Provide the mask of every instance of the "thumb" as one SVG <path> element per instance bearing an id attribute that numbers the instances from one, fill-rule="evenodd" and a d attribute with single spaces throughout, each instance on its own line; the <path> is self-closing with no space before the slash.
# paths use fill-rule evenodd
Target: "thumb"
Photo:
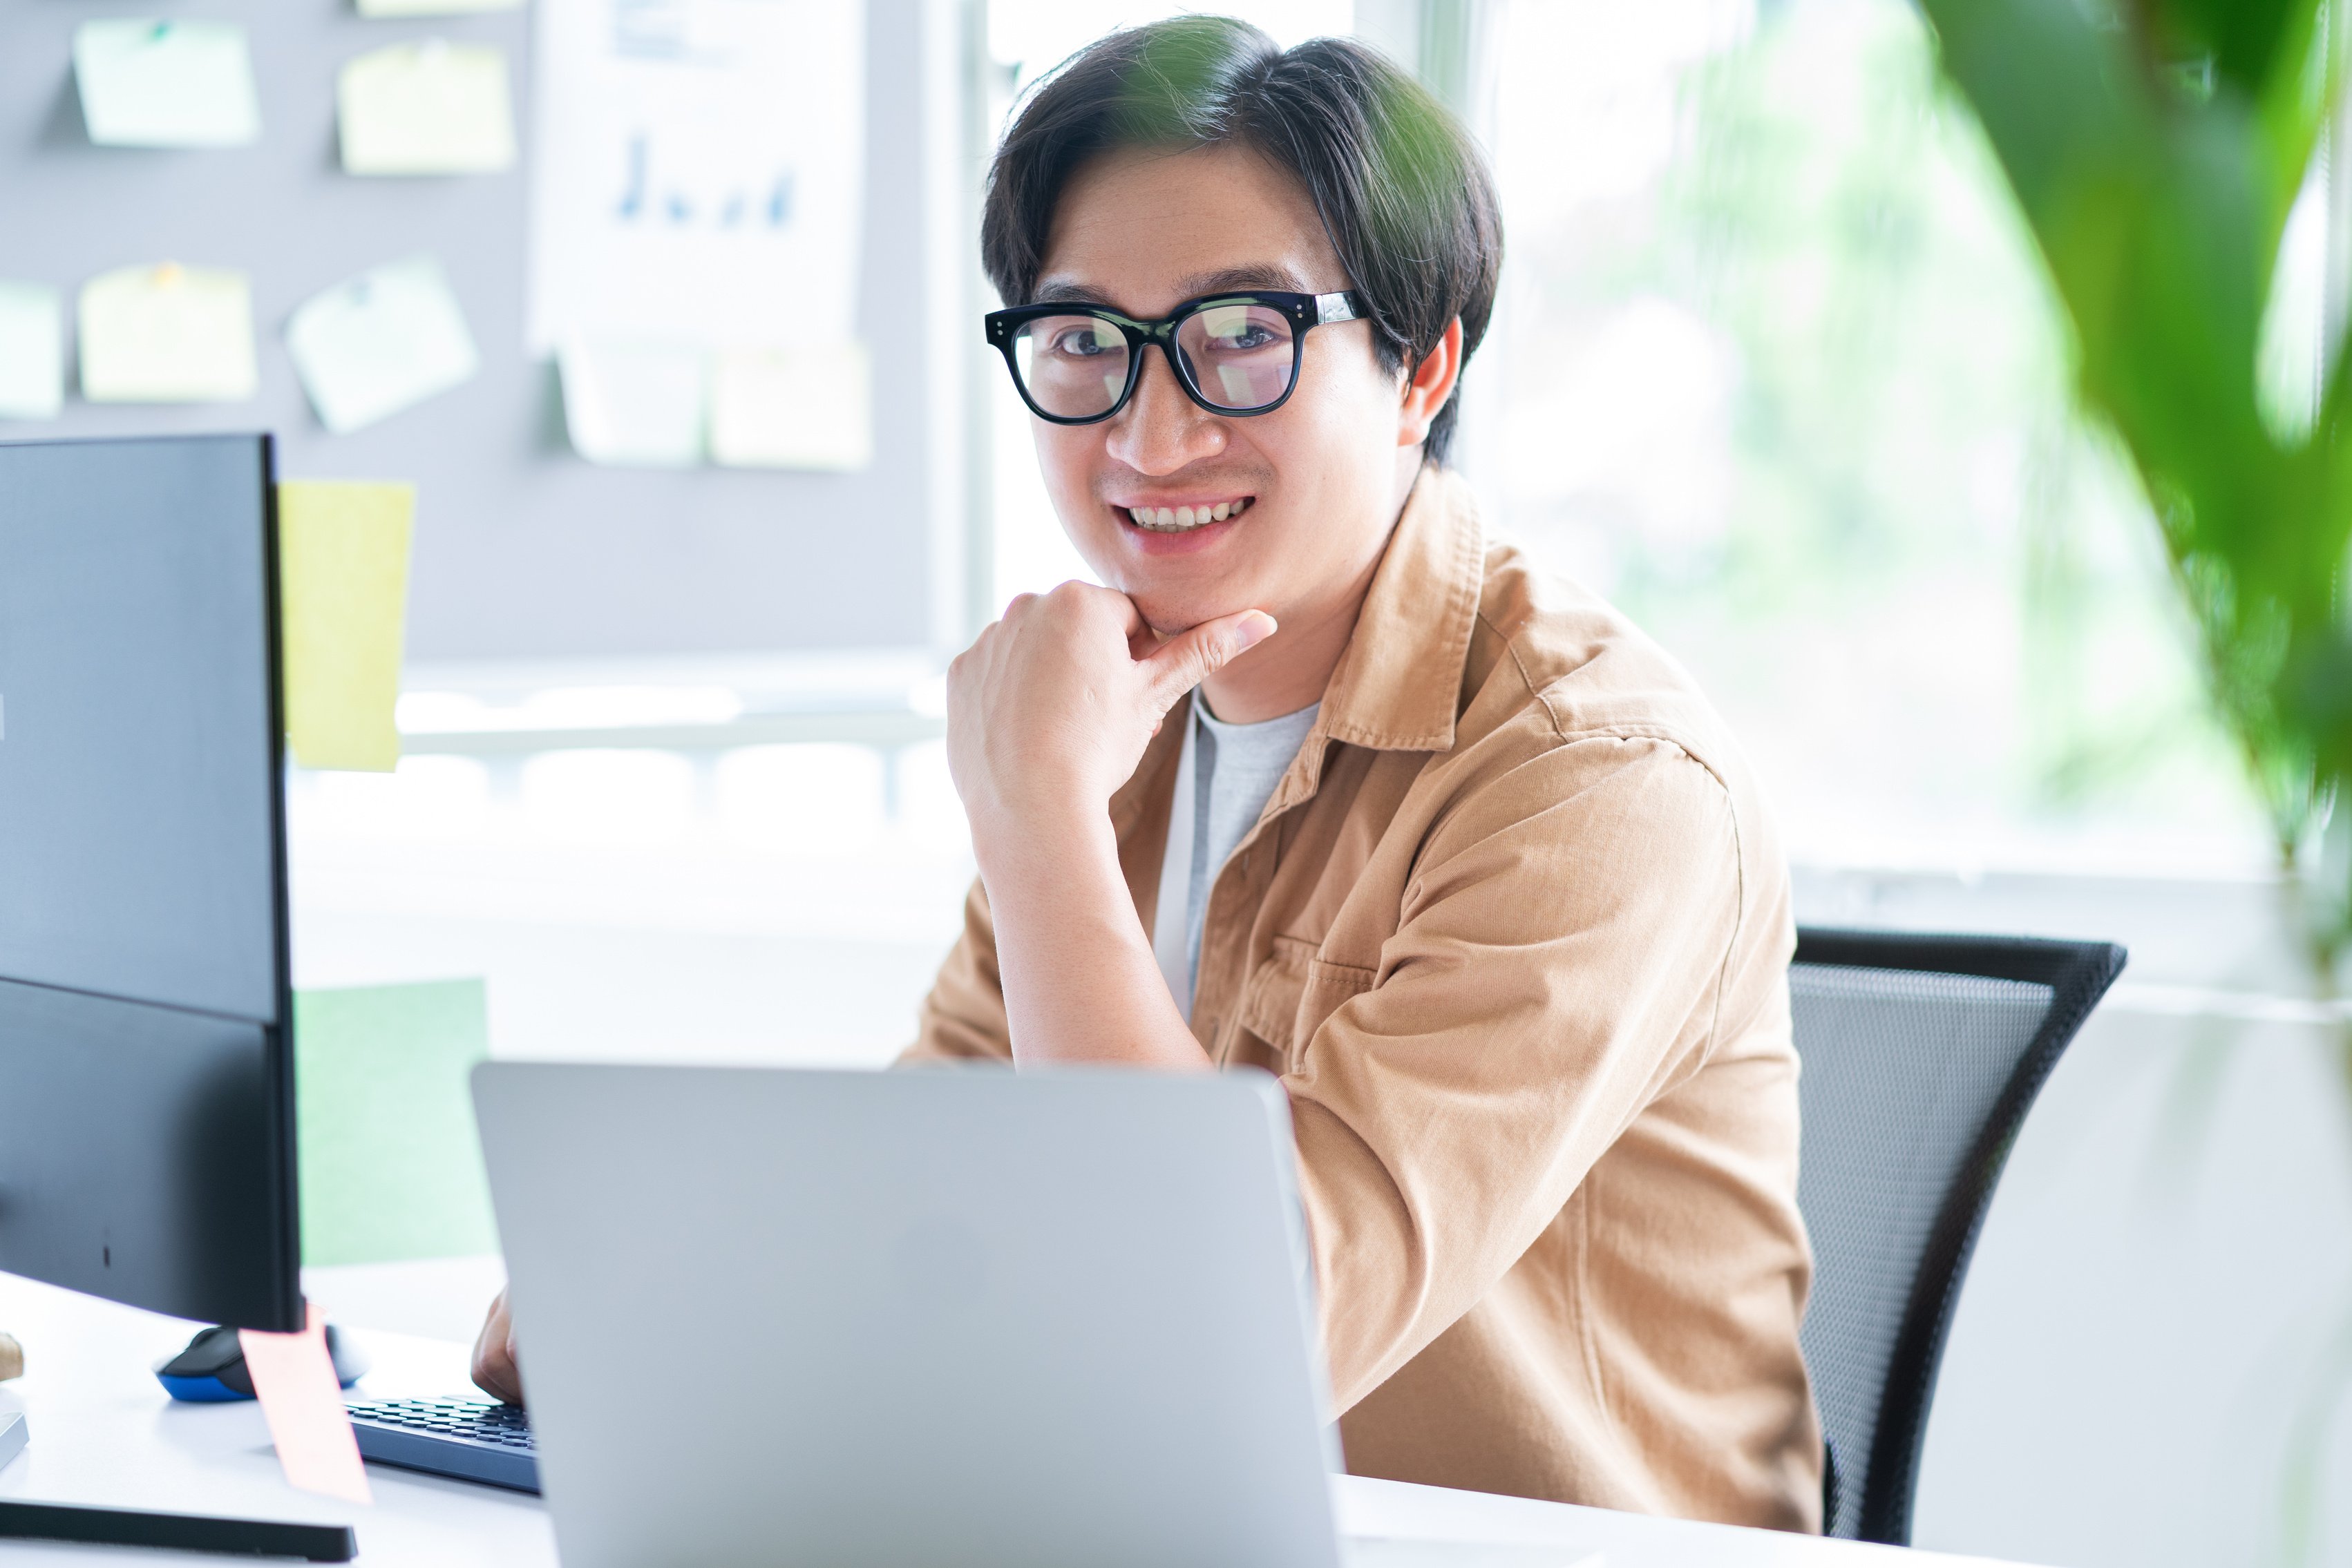
<path id="1" fill-rule="evenodd" d="M 1142 663 L 1148 670 L 1151 693 L 1161 714 L 1204 678 L 1277 630 L 1274 617 L 1255 608 L 1203 622 L 1166 643 Z"/>

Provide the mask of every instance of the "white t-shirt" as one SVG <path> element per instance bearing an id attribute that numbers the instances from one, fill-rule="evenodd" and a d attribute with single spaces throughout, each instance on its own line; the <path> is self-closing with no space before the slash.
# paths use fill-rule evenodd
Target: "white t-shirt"
<path id="1" fill-rule="evenodd" d="M 1227 724 L 1210 716 L 1203 695 L 1196 689 L 1179 763 L 1154 919 L 1154 953 L 1178 1009 L 1189 1023 L 1206 904 L 1218 872 L 1256 821 L 1315 722 L 1320 703 L 1289 715 L 1254 724 Z"/>

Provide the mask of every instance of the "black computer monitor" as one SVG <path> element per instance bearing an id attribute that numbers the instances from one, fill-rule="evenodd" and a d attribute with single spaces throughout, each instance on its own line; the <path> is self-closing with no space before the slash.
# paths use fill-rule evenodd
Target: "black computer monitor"
<path id="1" fill-rule="evenodd" d="M 301 1327 L 271 448 L 267 435 L 0 444 L 0 1270 L 187 1319 L 284 1333 Z"/>

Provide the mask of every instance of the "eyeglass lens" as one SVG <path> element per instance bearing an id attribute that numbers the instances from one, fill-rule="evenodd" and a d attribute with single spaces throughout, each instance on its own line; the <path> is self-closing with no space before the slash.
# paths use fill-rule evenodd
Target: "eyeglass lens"
<path id="1" fill-rule="evenodd" d="M 1176 347 L 1192 383 L 1210 404 L 1240 412 L 1263 408 L 1279 401 L 1289 389 L 1297 361 L 1292 325 L 1282 312 L 1268 306 L 1237 303 L 1208 306 L 1187 317 L 1176 329 Z M 1068 420 L 1098 417 L 1113 408 L 1126 387 L 1132 349 L 1117 325 L 1089 314 L 1072 314 L 1035 319 L 1016 329 L 1013 340 L 1014 367 L 1032 400 L 1045 413 Z"/>

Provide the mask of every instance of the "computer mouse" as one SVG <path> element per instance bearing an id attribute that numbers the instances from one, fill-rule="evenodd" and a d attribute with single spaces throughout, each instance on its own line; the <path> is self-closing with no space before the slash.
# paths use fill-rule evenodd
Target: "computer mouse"
<path id="1" fill-rule="evenodd" d="M 173 1399 L 188 1402 L 223 1402 L 255 1398 L 255 1391 L 245 1363 L 237 1329 L 215 1326 L 199 1332 L 184 1351 L 155 1367 L 157 1377 Z M 331 1324 L 323 1333 L 339 1384 L 349 1388 L 369 1369 L 365 1356 Z"/>

